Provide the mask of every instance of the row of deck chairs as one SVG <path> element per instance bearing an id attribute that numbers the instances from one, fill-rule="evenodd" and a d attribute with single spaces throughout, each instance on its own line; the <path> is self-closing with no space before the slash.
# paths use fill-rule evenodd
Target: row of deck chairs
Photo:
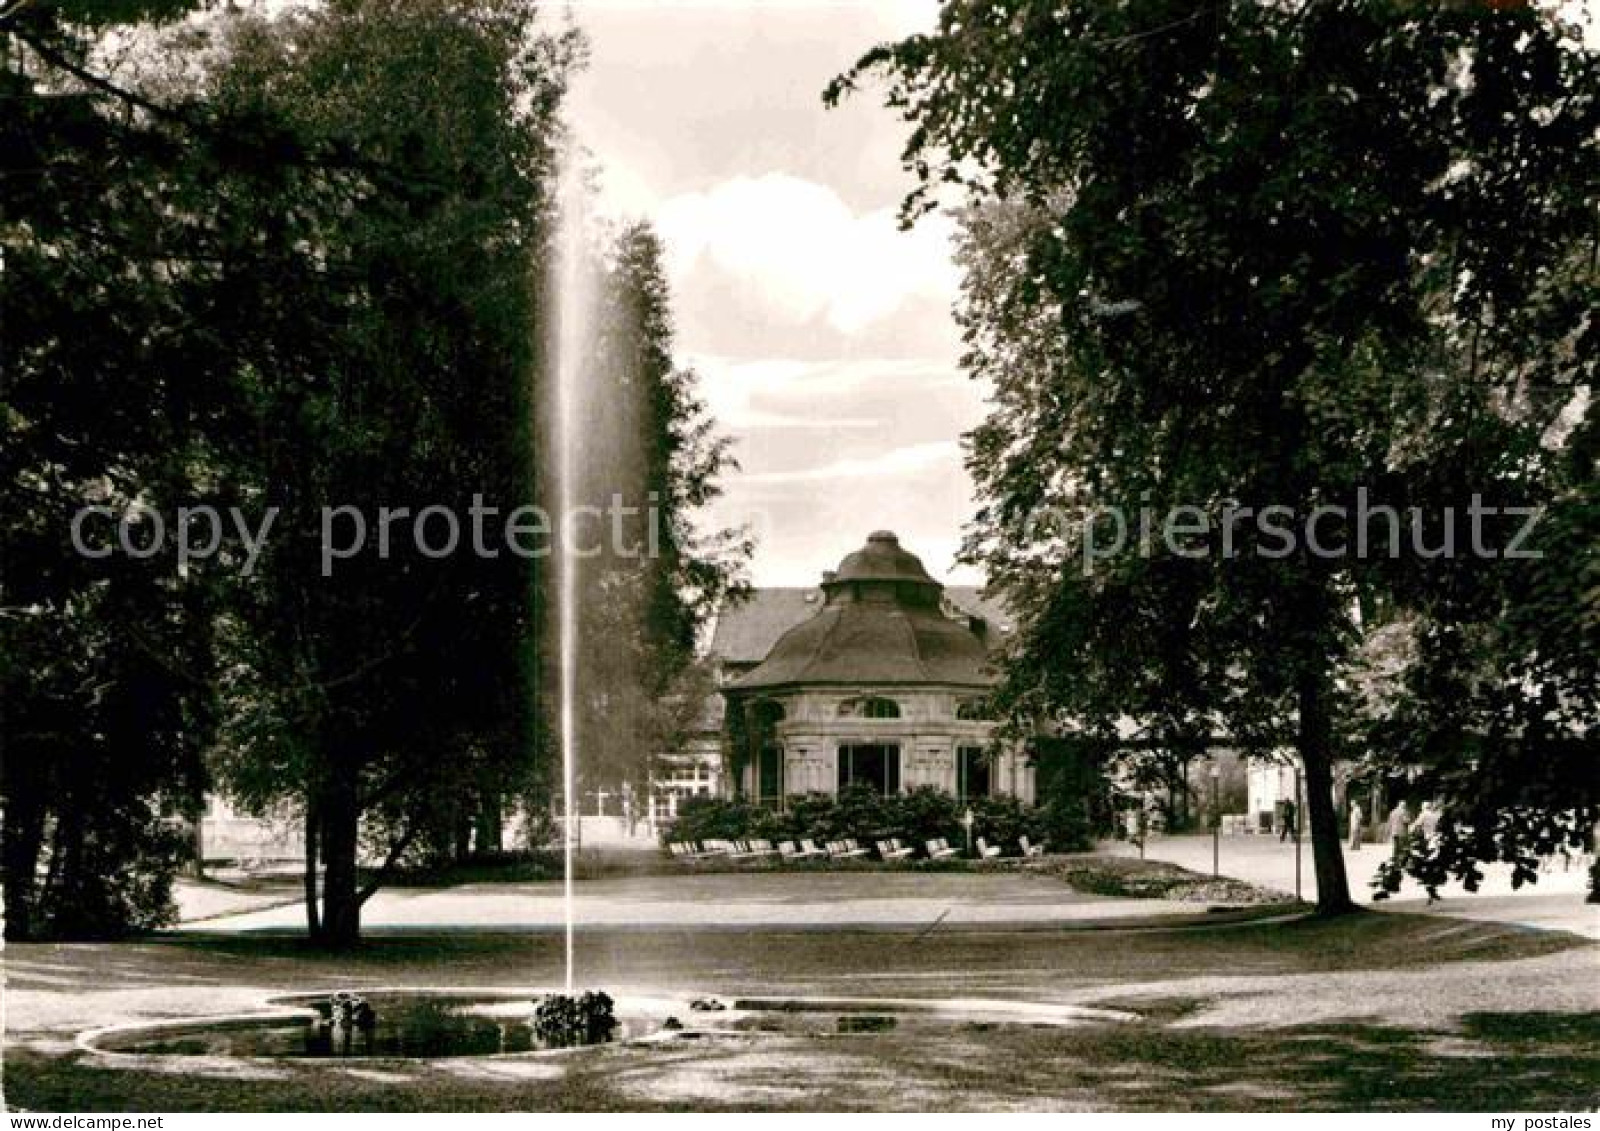
<path id="1" fill-rule="evenodd" d="M 1025 834 L 1018 840 L 1019 854 L 1012 856 L 1005 854 L 1000 844 L 990 845 L 983 836 L 977 839 L 976 846 L 981 859 L 1010 859 L 1040 857 L 1044 854 L 1044 846 L 1032 844 Z"/>
<path id="2" fill-rule="evenodd" d="M 669 843 L 669 850 L 676 859 L 694 860 L 710 858 L 731 859 L 756 859 L 779 855 L 779 850 L 768 840 L 759 839 L 755 840 L 706 840 L 698 843 L 685 841 Z"/>
<path id="3" fill-rule="evenodd" d="M 767 839 L 683 841 L 668 842 L 669 851 L 674 858 L 692 862 L 707 859 L 742 860 L 778 857 L 785 861 L 800 861 L 818 859 L 842 860 L 867 858 L 874 852 L 853 838 L 825 842 L 820 848 L 814 839 L 807 838 L 798 841 L 788 840 L 775 844 Z M 1019 855 L 1007 856 L 1000 845 L 991 845 L 982 837 L 975 842 L 981 859 L 1012 859 L 1043 856 L 1044 846 L 1031 843 L 1024 835 L 1019 842 Z M 917 849 L 896 838 L 876 841 L 874 847 L 879 858 L 886 861 L 906 860 L 916 855 Z M 928 859 L 949 859 L 960 854 L 945 838 L 938 838 L 925 842 L 924 851 Z"/>
<path id="4" fill-rule="evenodd" d="M 826 847 L 819 847 L 814 840 L 784 841 L 775 846 L 770 840 L 762 839 L 745 840 L 714 840 L 669 842 L 669 850 L 675 858 L 693 861 L 707 859 L 756 859 L 777 856 L 787 860 L 863 858 L 871 854 L 854 839 L 826 842 Z"/>

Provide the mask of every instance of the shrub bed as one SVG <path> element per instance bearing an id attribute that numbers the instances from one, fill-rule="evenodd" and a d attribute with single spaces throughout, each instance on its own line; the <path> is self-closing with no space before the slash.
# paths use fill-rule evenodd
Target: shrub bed
<path id="1" fill-rule="evenodd" d="M 1291 896 L 1226 877 L 1214 878 L 1165 862 L 1102 856 L 1071 856 L 1038 862 L 1040 870 L 1059 877 L 1075 890 L 1089 894 L 1141 899 L 1152 899 L 1221 904 L 1265 904 L 1287 902 Z"/>
<path id="2" fill-rule="evenodd" d="M 962 818 L 969 805 L 941 790 L 925 786 L 885 797 L 867 786 L 854 785 L 834 795 L 810 794 L 788 798 L 782 812 L 738 800 L 694 798 L 680 806 L 676 822 L 663 833 L 663 841 L 767 839 L 776 842 L 809 838 L 818 842 L 854 838 L 866 846 L 896 838 L 922 852 L 927 841 L 942 838 L 958 850 L 967 843 Z M 1029 806 L 1012 797 L 993 797 L 971 800 L 974 842 L 981 837 L 1013 856 L 1023 835 L 1053 851 L 1077 851 L 1089 845 L 1086 825 L 1060 806 Z"/>

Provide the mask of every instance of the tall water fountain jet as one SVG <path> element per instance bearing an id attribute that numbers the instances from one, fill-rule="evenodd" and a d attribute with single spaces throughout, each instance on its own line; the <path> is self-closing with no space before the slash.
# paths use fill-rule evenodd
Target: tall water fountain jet
<path id="1" fill-rule="evenodd" d="M 575 986 L 574 858 L 577 812 L 576 779 L 578 732 L 576 721 L 578 662 L 578 612 L 580 559 L 570 537 L 570 519 L 579 503 L 579 439 L 584 417 L 584 360 L 592 338 L 591 322 L 595 306 L 595 276 L 588 246 L 586 196 L 577 160 L 565 159 L 558 203 L 559 224 L 550 290 L 555 307 L 553 354 L 554 437 L 556 452 L 557 522 L 555 549 L 558 613 L 558 722 L 562 759 L 562 844 L 565 993 L 572 996 Z"/>
<path id="2" fill-rule="evenodd" d="M 592 169 L 580 151 L 566 154 L 557 200 L 557 220 L 545 300 L 547 318 L 543 415 L 549 457 L 544 468 L 553 480 L 557 724 L 561 746 L 562 845 L 566 999 L 581 1009 L 602 1007 L 603 993 L 573 997 L 576 981 L 574 871 L 581 808 L 579 780 L 600 790 L 638 772 L 638 749 L 656 708 L 642 647 L 651 631 L 652 602 L 662 580 L 661 533 L 656 502 L 664 437 L 661 349 L 667 344 L 658 244 L 648 230 L 610 220 L 598 212 Z"/>

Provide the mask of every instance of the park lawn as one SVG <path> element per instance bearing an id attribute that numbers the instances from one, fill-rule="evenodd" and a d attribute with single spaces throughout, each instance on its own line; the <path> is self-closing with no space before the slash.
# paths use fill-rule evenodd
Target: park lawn
<path id="1" fill-rule="evenodd" d="M 1594 1104 L 1600 1072 L 1600 1012 L 1538 1010 L 1538 1003 L 1462 1014 L 1446 1027 L 1357 1019 L 1283 1025 L 1203 1025 L 1211 1000 L 1130 994 L 1130 988 L 1182 979 L 1231 979 L 1256 992 L 1324 973 L 1354 976 L 1459 969 L 1462 979 L 1483 981 L 1483 963 L 1559 962 L 1575 971 L 1594 968 L 1595 946 L 1565 934 L 1415 915 L 1370 912 L 1348 918 L 1189 929 L 950 931 L 923 937 L 905 931 L 592 931 L 581 935 L 581 982 L 619 989 L 1007 998 L 1120 1005 L 1142 1015 L 1138 1023 L 1061 1029 L 982 1024 L 807 1038 L 756 1034 L 655 1048 L 615 1045 L 564 1061 L 363 1062 L 353 1065 L 223 1061 L 197 1073 L 190 1065 L 120 1067 L 69 1046 L 75 1029 L 158 1016 L 201 1016 L 228 1008 L 218 993 L 250 990 L 251 1002 L 281 992 L 355 985 L 549 985 L 557 981 L 560 939 L 552 934 L 442 934 L 374 939 L 350 955 L 325 955 L 283 936 L 183 937 L 115 945 L 20 945 L 7 949 L 11 995 L 4 1093 L 13 1110 L 395 1110 L 1040 1109 L 1560 1109 Z"/>
<path id="2" fill-rule="evenodd" d="M 974 1024 L 956 1027 L 931 1044 L 923 1034 L 865 1033 L 811 1039 L 747 1037 L 669 1047 L 610 1048 L 575 1059 L 549 1075 L 498 1075 L 478 1062 L 341 1066 L 297 1063 L 274 1069 L 275 1078 L 193 1076 L 97 1067 L 68 1058 L 28 1053 L 7 1060 L 7 1097 L 12 1106 L 51 1111 L 458 1110 L 1105 1110 L 1592 1110 L 1600 1092 L 1600 1014 L 1522 1013 L 1468 1014 L 1456 1035 L 1373 1024 L 1314 1025 L 1267 1031 L 1166 1027 L 1159 1018 L 1128 1025 L 1059 1029 Z"/>
<path id="3" fill-rule="evenodd" d="M 123 1068 L 69 1046 L 77 1028 L 159 1016 L 199 1016 L 230 1008 L 219 995 L 249 990 L 252 1002 L 276 993 L 348 986 L 538 986 L 558 981 L 559 935 L 465 934 L 376 938 L 349 956 L 320 955 L 292 938 L 269 936 L 180 937 L 110 946 L 16 946 L 7 949 L 11 993 L 4 1089 L 10 1106 L 35 1110 L 790 1109 L 836 1108 L 983 1109 L 991 1108 L 1412 1109 L 1547 1109 L 1592 1106 L 1600 1073 L 1600 1011 L 1534 999 L 1497 1009 L 1465 1009 L 1448 1024 L 1407 1024 L 1404 1002 L 1378 1019 L 1320 1015 L 1304 1024 L 1206 1024 L 1210 998 L 1161 996 L 1140 988 L 1189 979 L 1225 996 L 1237 986 L 1256 994 L 1334 974 L 1360 989 L 1365 978 L 1460 977 L 1463 985 L 1484 983 L 1486 969 L 1538 968 L 1554 984 L 1594 970 L 1596 948 L 1570 935 L 1415 915 L 1367 913 L 1340 920 L 1228 925 L 1192 930 L 865 931 L 813 930 L 591 931 L 580 936 L 580 982 L 622 990 L 991 997 L 1120 1005 L 1142 1014 L 1138 1023 L 1059 1029 L 973 1024 L 951 1026 L 932 1039 L 913 1028 L 803 1039 L 788 1035 L 748 1036 L 661 1047 L 610 1047 L 558 1062 L 542 1060 L 317 1064 L 237 1061 L 156 1072 L 148 1059 Z"/>
<path id="4" fill-rule="evenodd" d="M 1241 914 L 1260 917 L 1193 929 L 1143 928 L 1120 924 L 1022 929 L 951 928 L 923 929 L 579 929 L 579 980 L 595 984 L 726 992 L 815 992 L 822 983 L 842 985 L 865 976 L 901 996 L 934 997 L 980 990 L 1004 997 L 1062 1001 L 1061 990 L 1211 975 L 1273 976 L 1323 971 L 1404 969 L 1460 961 L 1497 961 L 1553 954 L 1590 946 L 1578 936 L 1495 923 L 1391 912 L 1365 912 L 1336 919 L 1273 919 L 1271 908 Z M 559 932 L 461 931 L 373 934 L 348 954 L 323 952 L 297 936 L 265 932 L 173 934 L 114 944 L 12 944 L 7 946 L 10 1033 L 61 1027 L 35 1025 L 23 995 L 29 991 L 93 1004 L 97 992 L 172 981 L 160 991 L 166 1009 L 206 1012 L 212 985 L 253 986 L 273 994 L 332 985 L 537 985 L 558 982 L 563 943 Z M 87 1003 L 84 1026 L 129 1020 Z M 51 970 L 51 977 L 34 982 L 28 969 L 34 962 Z"/>
<path id="5" fill-rule="evenodd" d="M 708 861 L 690 864 L 651 852 L 590 851 L 578 867 L 581 894 L 647 903 L 658 900 L 681 906 L 703 900 L 714 907 L 726 899 L 761 903 L 802 901 L 849 902 L 867 897 L 877 901 L 910 897 L 948 898 L 954 904 L 991 898 L 996 884 L 1003 895 L 1033 900 L 1048 890 L 1053 901 L 1072 902 L 1109 898 L 1190 903 L 1198 914 L 1210 908 L 1292 904 L 1290 896 L 1230 879 L 1213 879 L 1168 863 L 1095 855 L 1059 855 L 1036 859 L 920 861 L 837 861 L 779 862 L 769 859 Z M 499 858 L 440 869 L 408 871 L 395 876 L 370 907 L 368 919 L 382 924 L 386 907 L 432 898 L 437 921 L 487 929 L 506 926 L 492 920 L 507 913 L 503 904 L 485 920 L 472 919 L 475 895 L 498 894 L 516 901 L 522 894 L 551 896 L 560 892 L 545 854 L 508 854 Z M 273 929 L 299 930 L 304 919 L 298 910 L 303 893 L 301 877 L 284 872 L 249 876 L 218 870 L 205 880 L 181 877 L 174 888 L 180 929 L 210 924 L 224 932 L 261 929 L 263 922 L 216 922 L 272 909 L 288 912 L 271 918 Z M 441 906 L 438 897 L 468 901 Z M 1154 914 L 1171 914 L 1171 908 L 1158 908 Z M 405 922 L 387 925 L 405 930 Z"/>

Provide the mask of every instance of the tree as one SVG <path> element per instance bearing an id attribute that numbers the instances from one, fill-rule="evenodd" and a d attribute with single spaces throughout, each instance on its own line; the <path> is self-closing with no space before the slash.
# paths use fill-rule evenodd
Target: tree
<path id="1" fill-rule="evenodd" d="M 1477 470 L 1477 481 L 1510 478 L 1525 490 L 1532 484 L 1544 503 L 1522 559 L 1471 571 L 1455 571 L 1410 588 L 1388 624 L 1397 655 L 1392 679 L 1368 688 L 1360 735 L 1367 743 L 1371 770 L 1409 776 L 1415 793 L 1443 803 L 1439 834 L 1386 864 L 1378 879 L 1382 894 L 1395 892 L 1408 874 L 1434 894 L 1452 876 L 1474 891 L 1489 860 L 1509 864 L 1513 886 L 1537 880 L 1542 857 L 1592 851 L 1600 794 L 1594 771 L 1600 738 L 1600 583 L 1593 548 L 1600 543 L 1600 485 L 1596 479 L 1595 422 L 1588 393 L 1559 381 L 1527 381 L 1506 415 L 1465 414 L 1440 426 L 1429 442 L 1456 476 L 1496 453 L 1504 466 Z M 1591 242 L 1556 280 L 1495 324 L 1550 318 L 1551 297 L 1591 312 L 1600 298 Z M 1581 314 L 1572 320 L 1586 327 L 1573 340 L 1575 370 L 1592 363 L 1596 330 Z M 1531 339 L 1516 326 L 1503 328 L 1511 349 L 1521 351 Z M 1589 899 L 1600 900 L 1600 873 L 1591 870 Z M 1499 443 L 1485 441 L 1484 432 L 1500 433 Z"/>
<path id="2" fill-rule="evenodd" d="M 222 571 L 199 565 L 180 581 L 169 553 L 86 555 L 71 542 L 72 517 L 87 505 L 133 513 L 135 543 L 146 547 L 156 533 L 150 514 L 219 498 L 203 472 L 226 365 L 192 319 L 191 298 L 210 251 L 208 186 L 229 159 L 197 125 L 205 115 L 191 103 L 155 104 L 97 73 L 92 50 L 106 27 L 138 20 L 175 20 L 192 6 L 177 2 L 0 4 L 0 171 L 6 190 L 0 213 L 0 307 L 4 360 L 0 402 L 0 720 L 4 743 L 4 866 L 7 937 L 109 937 L 169 921 L 171 878 L 185 848 L 175 822 L 198 817 L 205 777 L 201 757 L 215 718 L 211 627 Z M 92 552 L 100 553 L 108 527 L 85 528 Z"/>
<path id="3" fill-rule="evenodd" d="M 869 72 L 888 78 L 887 101 L 914 126 L 904 158 L 921 182 L 905 203 L 908 220 L 935 204 L 941 185 L 966 188 L 962 320 L 968 369 L 995 388 L 996 409 L 970 439 L 970 464 L 984 499 L 968 549 L 1023 619 L 1000 698 L 1018 718 L 1063 718 L 1104 739 L 1131 717 L 1150 746 L 1176 749 L 1220 728 L 1249 753 L 1291 747 L 1303 764 L 1321 913 L 1349 910 L 1330 772 L 1354 720 L 1347 676 L 1359 637 L 1357 599 L 1374 594 L 1391 608 L 1430 600 L 1479 561 L 1436 562 L 1397 527 L 1363 553 L 1361 507 L 1417 507 L 1432 546 L 1446 504 L 1465 512 L 1469 493 L 1526 506 L 1543 500 L 1543 478 L 1516 474 L 1518 443 L 1498 425 L 1478 430 L 1480 482 L 1453 477 L 1466 437 L 1439 426 L 1461 418 L 1504 422 L 1507 404 L 1547 411 L 1593 377 L 1573 290 L 1556 287 L 1537 318 L 1518 316 L 1528 295 L 1550 289 L 1577 233 L 1594 233 L 1595 65 L 1568 28 L 1534 9 L 1341 2 L 1194 6 L 1169 0 L 1060 4 L 956 0 L 942 8 L 938 32 L 875 49 L 827 92 L 835 100 Z M 1104 552 L 1118 515 L 1141 535 L 1139 548 Z M 1325 527 L 1318 551 L 1300 525 L 1325 506 L 1345 508 Z"/>
<path id="4" fill-rule="evenodd" d="M 582 479 L 575 497 L 606 512 L 612 529 L 595 539 L 595 555 L 580 565 L 579 656 L 579 762 L 588 784 L 607 787 L 650 781 L 660 753 L 679 749 L 696 724 L 711 689 L 695 658 L 701 632 L 723 600 L 740 590 L 740 570 L 751 548 L 739 530 L 696 531 L 695 519 L 720 492 L 718 477 L 734 463 L 697 389 L 697 375 L 674 361 L 671 303 L 659 238 L 646 223 L 597 234 L 595 338 L 585 371 L 584 412 Z"/>
<path id="5" fill-rule="evenodd" d="M 536 775 L 541 723 L 536 714 L 537 605 L 543 582 L 495 533 L 512 511 L 535 500 L 534 378 L 540 322 L 538 266 L 546 254 L 560 102 L 580 44 L 572 34 L 545 35 L 522 4 L 370 1 L 229 22 L 222 60 L 204 79 L 227 114 L 268 123 L 300 148 L 341 155 L 339 164 L 307 170 L 264 164 L 219 187 L 249 232 L 219 283 L 220 297 L 252 310 L 224 475 L 277 516 L 272 541 L 224 621 L 230 677 L 219 771 L 236 796 L 257 807 L 290 800 L 305 819 L 307 921 L 312 936 L 336 947 L 358 939 L 361 905 L 418 840 L 439 833 L 440 814 L 476 809 L 490 827 L 511 784 Z M 488 513 L 482 550 L 468 524 L 474 509 Z M 363 835 L 381 866 L 362 877 Z M 399 526 L 376 528 L 386 508 Z"/>

